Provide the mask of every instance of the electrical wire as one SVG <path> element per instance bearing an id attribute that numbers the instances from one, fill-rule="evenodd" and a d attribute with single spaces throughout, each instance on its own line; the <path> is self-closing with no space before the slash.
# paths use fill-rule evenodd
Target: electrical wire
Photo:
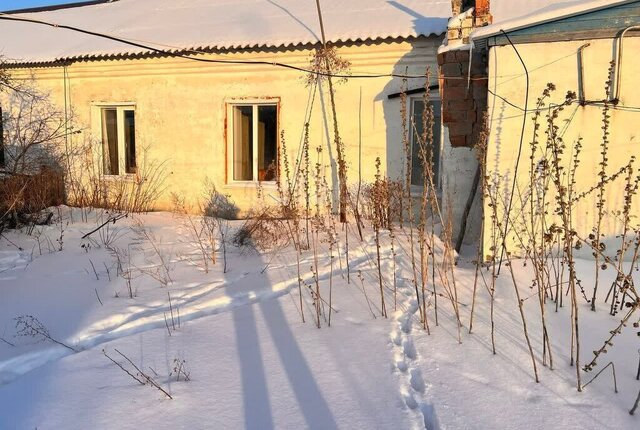
<path id="1" fill-rule="evenodd" d="M 509 217 L 512 208 L 513 198 L 515 191 L 519 166 L 523 145 L 527 119 L 526 115 L 524 115 L 516 162 L 514 173 L 513 183 L 511 193 L 509 197 L 509 204 L 506 212 L 507 216 L 505 223 L 503 237 L 501 254 L 497 272 L 499 276 L 500 273 L 506 247 L 506 236 L 508 231 Z M 511 40 L 509 36 L 505 31 L 501 29 L 501 33 L 503 33 L 507 40 L 514 50 L 524 69 L 526 78 L 525 103 L 524 112 L 527 112 L 528 108 L 528 102 L 530 86 L 529 72 L 525 63 L 518 50 Z"/>
<path id="2" fill-rule="evenodd" d="M 59 24 L 37 19 L 17 16 L 4 13 L 0 13 L 0 20 L 29 23 L 47 26 L 59 29 L 64 29 L 124 44 L 149 51 L 159 55 L 185 59 L 205 63 L 245 65 L 261 65 L 277 67 L 312 74 L 317 76 L 341 78 L 356 79 L 381 78 L 386 77 L 414 79 L 423 79 L 425 75 L 415 75 L 392 73 L 363 73 L 355 75 L 343 73 L 336 74 L 310 69 L 276 61 L 227 59 L 216 59 L 196 57 L 185 53 L 205 53 L 204 51 L 200 51 L 189 49 L 184 49 L 181 51 L 170 51 L 152 46 L 147 42 L 136 41 L 119 37 L 114 35 L 85 29 L 69 25 Z"/>
<path id="3" fill-rule="evenodd" d="M 550 106 L 551 108 L 560 106 L 561 105 L 553 104 L 545 107 L 532 109 L 525 109 L 513 103 L 506 98 L 496 93 L 490 89 L 487 89 L 488 93 L 501 100 L 505 103 L 514 108 L 524 113 L 534 113 L 540 111 L 547 110 Z M 577 104 L 586 106 L 603 107 L 605 102 L 610 103 L 605 100 L 589 100 L 585 101 L 575 100 L 569 104 Z M 630 106 L 616 105 L 610 104 L 609 109 L 628 111 L 636 112 L 640 112 L 640 107 L 634 106 Z"/>

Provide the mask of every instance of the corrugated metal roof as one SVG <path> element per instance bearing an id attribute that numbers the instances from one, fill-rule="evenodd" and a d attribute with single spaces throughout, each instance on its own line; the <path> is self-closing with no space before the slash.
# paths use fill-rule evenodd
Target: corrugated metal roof
<path id="1" fill-rule="evenodd" d="M 57 10 L 11 15 L 77 27 L 101 33 L 105 33 L 158 48 L 177 51 L 212 49 L 218 50 L 285 47 L 318 43 L 320 36 L 315 0 L 119 0 L 115 2 Z M 446 31 L 447 20 L 451 15 L 451 0 L 321 0 L 327 39 L 332 42 L 344 42 L 437 35 Z M 1 20 L 0 25 L 0 54 L 9 60 L 24 63 L 48 62 L 61 60 L 97 58 L 144 53 L 148 50 L 101 38 L 78 33 L 71 30 L 49 27 L 32 23 L 13 22 Z"/>
<path id="2" fill-rule="evenodd" d="M 532 0 L 514 0 L 514 2 L 526 2 L 528 6 L 521 9 L 522 12 L 511 17 L 505 20 L 495 19 L 492 25 L 480 28 L 476 30 L 472 33 L 471 38 L 475 40 L 482 39 L 498 34 L 503 30 L 507 32 L 567 17 L 626 3 L 631 3 L 638 0 L 557 0 L 538 0 L 542 3 L 546 3 L 545 7 L 532 9 L 529 4 Z M 501 4 L 511 0 L 500 0 Z"/>

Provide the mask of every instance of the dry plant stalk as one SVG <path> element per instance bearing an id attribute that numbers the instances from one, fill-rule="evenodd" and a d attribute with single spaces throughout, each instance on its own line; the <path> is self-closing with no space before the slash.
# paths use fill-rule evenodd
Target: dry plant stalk
<path id="1" fill-rule="evenodd" d="M 383 281 L 381 266 L 380 245 L 380 230 L 384 216 L 382 212 L 383 204 L 381 202 L 385 200 L 384 191 L 381 182 L 380 166 L 381 162 L 379 157 L 377 157 L 375 163 L 376 170 L 373 197 L 373 221 L 372 225 L 375 237 L 376 253 L 376 265 L 380 291 L 381 309 L 381 313 L 383 317 L 387 318 L 387 314 L 385 300 L 384 296 Z"/>
<path id="2" fill-rule="evenodd" d="M 403 78 L 400 97 L 401 105 L 401 117 L 402 139 L 405 161 L 405 188 L 404 193 L 406 200 L 406 204 L 408 215 L 408 220 L 410 236 L 410 253 L 414 287 L 421 321 L 424 321 L 425 317 L 421 303 L 420 294 L 418 287 L 418 279 L 414 246 L 414 218 L 411 189 L 412 179 L 412 154 L 411 143 L 409 135 L 407 104 L 407 79 Z"/>
<path id="3" fill-rule="evenodd" d="M 116 353 L 126 360 L 127 363 L 135 370 L 135 374 L 131 371 L 125 368 L 125 366 L 117 361 L 107 354 L 105 349 L 102 349 L 103 355 L 124 372 L 136 381 L 142 385 L 147 385 L 155 388 L 158 390 L 168 398 L 173 400 L 173 397 L 164 389 L 150 376 L 144 372 L 137 366 L 125 355 L 117 349 L 113 349 Z"/>

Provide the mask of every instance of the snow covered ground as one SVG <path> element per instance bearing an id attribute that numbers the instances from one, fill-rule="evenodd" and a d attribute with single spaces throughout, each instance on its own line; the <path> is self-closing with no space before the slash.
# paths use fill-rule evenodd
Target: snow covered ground
<path id="1" fill-rule="evenodd" d="M 538 365 L 541 383 L 535 383 L 512 282 L 506 269 L 499 279 L 496 296 L 496 355 L 491 354 L 489 304 L 485 286 L 479 287 L 473 334 L 462 328 L 462 344 L 458 344 L 456 320 L 447 299 L 439 297 L 439 325 L 435 327 L 433 303 L 429 310 L 431 335 L 422 330 L 411 280 L 411 264 L 400 249 L 397 270 L 397 308 L 394 312 L 391 250 L 386 237 L 381 250 L 388 319 L 381 317 L 373 235 L 369 231 L 362 243 L 354 233 L 350 238 L 350 284 L 347 279 L 344 255 L 334 261 L 332 278 L 328 256 L 321 252 L 318 272 L 324 300 L 328 300 L 330 279 L 332 284 L 331 328 L 323 318 L 321 330 L 312 323 L 313 299 L 306 288 L 303 292 L 305 324 L 300 315 L 295 251 L 290 247 L 275 252 L 255 253 L 229 245 L 228 271 L 223 274 L 221 254 L 207 273 L 182 217 L 167 213 L 154 213 L 122 219 L 109 226 L 110 238 L 80 239 L 107 218 L 103 212 L 92 211 L 84 221 L 80 210 L 59 209 L 63 220 L 31 232 L 4 232 L 0 250 L 0 429 L 252 428 L 385 429 L 407 428 L 448 429 L 519 429 L 524 428 L 637 429 L 640 418 L 628 415 L 640 385 L 635 378 L 640 344 L 632 327 L 622 333 L 594 372 L 583 374 L 583 384 L 610 360 L 616 364 L 618 394 L 608 369 L 580 394 L 575 387 L 575 367 L 569 366 L 569 307 L 547 310 L 555 369 Z M 587 304 L 580 308 L 582 359 L 585 363 L 619 321 L 604 311 L 590 312 Z M 531 274 L 516 262 L 533 346 L 538 358 L 542 352 L 537 297 L 529 287 Z M 473 249 L 461 257 L 456 273 L 462 322 L 468 326 L 474 275 Z M 153 387 L 141 385 L 111 362 L 104 353 L 128 367 L 119 350 L 173 396 L 171 400 Z M 38 337 L 17 336 L 16 317 L 32 315 L 47 329 L 50 337 L 78 351 Z M 117 259 L 104 245 L 104 239 L 114 239 L 112 245 L 121 249 L 121 266 L 131 267 L 132 299 L 124 276 L 118 276 Z M 302 278 L 312 286 L 313 253 L 305 250 L 301 264 Z M 162 268 L 154 244 L 166 260 L 172 282 L 162 286 Z M 173 367 L 182 360 L 191 381 L 178 380 Z M 142 239 L 132 226 L 141 223 L 154 241 Z M 579 262 L 579 271 L 592 271 L 592 262 Z M 406 245 L 405 232 L 399 231 L 398 240 Z M 233 231 L 243 222 L 232 222 Z"/>

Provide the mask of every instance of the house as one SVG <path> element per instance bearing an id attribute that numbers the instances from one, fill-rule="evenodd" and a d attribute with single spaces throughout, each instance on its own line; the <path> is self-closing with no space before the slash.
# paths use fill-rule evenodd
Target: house
<path id="1" fill-rule="evenodd" d="M 189 0 L 96 0 L 66 5 L 9 12 L 0 16 L 0 52 L 14 77 L 33 80 L 67 114 L 75 133 L 67 137 L 70 147 L 92 141 L 105 179 L 135 175 L 144 159 L 163 162 L 167 172 L 166 189 L 156 204 L 158 209 L 170 209 L 172 192 L 196 203 L 201 196 L 203 182 L 208 178 L 244 212 L 255 206 L 259 183 L 267 194 L 275 195 L 275 176 L 271 169 L 279 150 L 280 134 L 284 133 L 290 159 L 299 161 L 304 127 L 308 122 L 312 157 L 317 146 L 323 148 L 318 162 L 325 168 L 333 190 L 338 188 L 332 117 L 325 79 L 316 86 L 307 82 L 310 61 L 316 49 L 322 46 L 322 34 L 314 0 Z M 336 108 L 351 184 L 361 175 L 363 181 L 374 181 L 376 156 L 389 176 L 403 178 L 403 157 L 400 98 L 389 96 L 399 92 L 405 75 L 409 91 L 425 87 L 425 69 L 433 69 L 433 101 L 438 104 L 436 55 L 451 15 L 451 2 L 439 0 L 350 0 L 322 0 L 321 4 L 327 41 L 350 65 L 345 82 L 336 82 Z M 422 108 L 422 96 L 408 97 L 408 108 L 412 113 Z"/>
<path id="2" fill-rule="evenodd" d="M 444 134 L 442 162 L 444 189 L 455 195 L 453 209 L 455 219 L 468 218 L 467 232 L 477 234 L 484 218 L 484 255 L 490 254 L 490 201 L 482 201 L 480 191 L 473 192 L 473 177 L 478 165 L 475 154 L 471 150 L 481 139 L 486 140 L 486 175 L 499 191 L 502 217 L 511 205 L 510 219 L 501 219 L 511 235 L 526 214 L 531 198 L 531 163 L 541 168 L 544 156 L 538 152 L 532 159 L 531 141 L 546 142 L 546 115 L 551 107 L 563 104 L 568 91 L 575 92 L 575 99 L 559 114 L 558 124 L 569 155 L 580 151 L 574 193 L 581 196 L 574 209 L 574 226 L 581 238 L 591 234 L 598 217 L 597 193 L 592 190 L 601 181 L 602 143 L 607 142 L 605 177 L 611 178 L 629 163 L 631 156 L 637 156 L 637 127 L 640 103 L 640 89 L 634 82 L 636 55 L 639 43 L 640 1 L 627 0 L 538 2 L 533 9 L 521 1 L 521 12 L 510 15 L 500 0 L 476 1 L 476 10 L 467 10 L 451 20 L 447 38 L 439 52 Z M 615 236 L 621 229 L 621 214 L 624 204 L 624 181 L 621 174 L 617 180 L 609 179 L 605 190 L 601 234 L 606 238 Z M 539 106 L 538 101 L 549 84 L 556 88 Z M 631 216 L 640 214 L 640 207 L 636 198 L 631 207 Z M 485 113 L 487 128 L 482 135 Z M 554 222 L 553 215 L 549 215 L 549 225 Z M 605 138 L 603 121 L 607 121 Z M 516 1 L 507 3 L 517 8 Z M 475 194 L 472 207 L 468 205 Z"/>

